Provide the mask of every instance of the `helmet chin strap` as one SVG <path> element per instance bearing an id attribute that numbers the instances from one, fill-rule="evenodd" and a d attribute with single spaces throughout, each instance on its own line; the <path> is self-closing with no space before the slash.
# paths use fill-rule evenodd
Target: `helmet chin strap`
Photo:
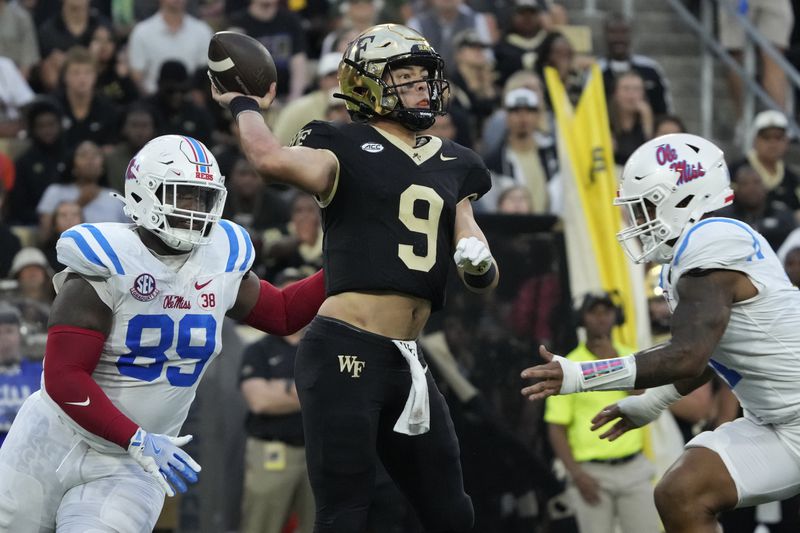
<path id="1" fill-rule="evenodd" d="M 411 110 L 403 108 L 396 109 L 390 113 L 387 117 L 401 124 L 411 130 L 416 132 L 425 130 L 431 127 L 435 122 L 436 112 L 428 111 Z"/>
<path id="2" fill-rule="evenodd" d="M 185 240 L 176 235 L 171 235 L 161 231 L 156 231 L 154 232 L 165 245 L 174 250 L 184 252 L 191 251 L 195 245 L 188 240 Z M 176 233 L 187 231 L 188 232 L 190 230 L 183 230 L 173 229 L 172 231 Z"/>

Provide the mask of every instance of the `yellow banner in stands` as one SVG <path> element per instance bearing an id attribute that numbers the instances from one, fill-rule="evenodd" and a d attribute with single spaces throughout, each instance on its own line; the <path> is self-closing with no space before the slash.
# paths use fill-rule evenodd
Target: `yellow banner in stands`
<path id="1" fill-rule="evenodd" d="M 576 107 L 572 105 L 556 70 L 549 67 L 545 69 L 545 77 L 556 120 L 561 178 L 564 189 L 564 209 L 563 216 L 572 294 L 578 296 L 590 291 L 617 291 L 626 316 L 626 323 L 615 331 L 616 341 L 638 349 L 636 317 L 628 260 L 615 236 L 622 226 L 621 210 L 612 203 L 617 191 L 617 177 L 602 74 L 598 66 L 594 64 Z"/>

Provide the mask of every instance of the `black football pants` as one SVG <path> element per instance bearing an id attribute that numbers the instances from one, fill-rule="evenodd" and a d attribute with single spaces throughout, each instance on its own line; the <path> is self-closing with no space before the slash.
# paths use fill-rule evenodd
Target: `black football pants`
<path id="1" fill-rule="evenodd" d="M 340 321 L 319 316 L 314 319 L 299 346 L 296 358 L 295 378 L 302 409 L 308 469 L 317 509 L 314 533 L 361 533 L 365 529 L 375 478 L 377 457 L 381 460 L 395 482 L 413 506 L 427 533 L 457 533 L 470 530 L 474 517 L 471 499 L 464 491 L 459 446 L 448 409 L 429 372 L 427 378 L 430 400 L 431 429 L 423 435 L 410 436 L 394 432 L 393 427 L 405 404 L 411 384 L 409 367 L 399 350 L 388 338 L 358 329 Z"/>

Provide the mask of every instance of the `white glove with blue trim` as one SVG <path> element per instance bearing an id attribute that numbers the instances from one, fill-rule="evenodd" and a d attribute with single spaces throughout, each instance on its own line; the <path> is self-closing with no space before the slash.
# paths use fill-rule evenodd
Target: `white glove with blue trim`
<path id="1" fill-rule="evenodd" d="M 454 255 L 454 260 L 457 266 L 463 269 L 465 273 L 473 275 L 481 275 L 487 272 L 493 262 L 493 258 L 489 249 L 485 243 L 476 237 L 472 236 L 465 238 L 461 238 L 457 243 Z"/>
<path id="2" fill-rule="evenodd" d="M 201 466 L 191 458 L 191 456 L 180 448 L 192 440 L 193 436 L 171 437 L 166 435 L 148 433 L 140 427 L 131 439 L 127 452 L 165 489 L 167 495 L 171 497 L 175 495 L 174 487 L 181 493 L 185 493 L 187 489 L 186 482 L 195 483 L 198 479 L 197 475 L 201 470 Z"/>

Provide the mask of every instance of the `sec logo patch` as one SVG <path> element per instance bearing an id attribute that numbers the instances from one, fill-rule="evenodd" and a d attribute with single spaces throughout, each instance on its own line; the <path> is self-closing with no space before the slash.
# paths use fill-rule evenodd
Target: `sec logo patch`
<path id="1" fill-rule="evenodd" d="M 131 295 L 136 299 L 144 302 L 153 300 L 158 295 L 159 291 L 156 286 L 156 281 L 154 277 L 148 273 L 142 273 L 135 280 L 133 286 L 130 290 Z"/>

